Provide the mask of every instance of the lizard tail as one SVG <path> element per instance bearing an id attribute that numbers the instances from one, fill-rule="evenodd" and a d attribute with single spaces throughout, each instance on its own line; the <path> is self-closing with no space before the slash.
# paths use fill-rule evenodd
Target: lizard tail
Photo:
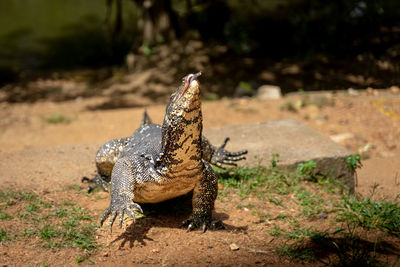
<path id="1" fill-rule="evenodd" d="M 151 124 L 152 122 L 148 114 L 147 113 L 146 109 L 145 107 L 142 118 L 141 125 Z"/>

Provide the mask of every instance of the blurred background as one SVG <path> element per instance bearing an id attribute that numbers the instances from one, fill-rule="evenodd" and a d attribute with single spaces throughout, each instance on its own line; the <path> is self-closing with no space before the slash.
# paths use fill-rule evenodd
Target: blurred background
<path id="1" fill-rule="evenodd" d="M 203 97 L 212 101 L 225 96 L 255 96 L 260 85 L 269 84 L 280 86 L 284 94 L 293 91 L 338 90 L 348 89 L 385 88 L 400 84 L 400 0 L 343 0 L 333 1 L 311 0 L 188 0 L 184 1 L 170 0 L 68 0 L 64 1 L 42 0 L 1 0 L 0 8 L 0 101 L 15 102 L 31 102 L 43 99 L 58 101 L 102 95 L 107 95 L 121 101 L 112 101 L 100 107 L 107 108 L 147 105 L 154 102 L 165 102 L 182 77 L 188 73 L 201 70 L 205 73 L 203 80 Z M 141 97 L 123 104 L 122 96 L 134 93 Z M 116 84 L 125 85 L 116 88 Z"/>

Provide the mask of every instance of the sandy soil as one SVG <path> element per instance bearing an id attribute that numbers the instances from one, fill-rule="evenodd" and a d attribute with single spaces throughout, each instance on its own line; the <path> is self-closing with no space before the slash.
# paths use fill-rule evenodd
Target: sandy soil
<path id="1" fill-rule="evenodd" d="M 353 151 L 362 153 L 363 168 L 358 171 L 357 193 L 367 194 L 374 183 L 378 184 L 378 194 L 388 197 L 395 197 L 400 191 L 400 95 L 387 90 L 371 92 L 363 91 L 357 96 L 352 96 L 342 93 L 300 94 L 289 96 L 279 100 L 268 100 L 246 99 L 231 100 L 225 99 L 213 102 L 203 102 L 204 127 L 213 127 L 254 122 L 287 117 L 299 119 Z M 107 228 L 99 228 L 98 235 L 99 244 L 105 245 L 89 258 L 99 265 L 125 264 L 190 265 L 299 265 L 279 258 L 270 251 L 279 242 L 267 235 L 263 235 L 268 229 L 269 225 L 257 223 L 257 217 L 236 206 L 240 199 L 224 202 L 219 199 L 216 203 L 215 217 L 224 221 L 228 229 L 221 231 L 207 231 L 204 235 L 197 231 L 187 233 L 176 226 L 188 215 L 171 216 L 162 212 L 147 219 L 139 220 L 134 227 L 129 223 L 125 223 L 126 231 L 115 226 L 115 230 L 111 235 Z M 41 151 L 39 157 L 46 157 L 46 148 L 69 144 L 89 144 L 88 155 L 94 153 L 93 146 L 111 139 L 131 135 L 140 122 L 143 108 L 133 108 L 106 110 L 89 108 L 103 103 L 106 99 L 98 97 L 87 99 L 54 103 L 48 101 L 16 104 L 0 103 L 0 150 L 3 156 L 14 151 L 34 153 Z M 75 263 L 76 250 L 59 248 L 51 250 L 44 249 L 35 242 L 17 241 L 0 245 L 0 263 L 11 266 L 31 264 L 70 265 Z M 41 186 L 33 184 L 27 179 L 26 184 L 33 190 L 53 201 L 72 200 L 94 212 L 98 217 L 108 205 L 108 193 L 98 192 L 94 195 L 87 195 L 82 191 L 71 189 L 70 184 L 61 184 L 53 190 L 43 191 Z M 148 105 L 147 110 L 154 122 L 161 123 L 164 114 L 165 105 Z M 23 162 L 17 162 L 10 168 L 24 168 L 30 165 Z M 231 243 L 238 244 L 240 248 L 237 252 L 229 249 Z M 94 171 L 96 166 L 87 164 L 81 169 Z M 59 123 L 49 122 L 52 117 L 64 122 Z M 68 174 L 69 170 L 67 166 L 61 171 Z M 48 183 L 49 179 L 44 179 L 42 183 Z M 32 177 L 39 174 L 29 173 Z M 76 185 L 80 182 L 77 176 Z M 293 105 L 296 111 L 291 111 Z"/>

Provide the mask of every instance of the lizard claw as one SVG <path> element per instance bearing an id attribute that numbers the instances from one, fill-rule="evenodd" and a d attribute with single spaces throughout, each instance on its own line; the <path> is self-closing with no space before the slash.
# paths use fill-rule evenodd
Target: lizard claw
<path id="1" fill-rule="evenodd" d="M 213 221 L 209 223 L 205 222 L 202 223 L 201 228 L 202 233 L 204 233 L 209 229 L 214 230 L 218 230 L 225 229 L 225 227 L 221 220 L 216 220 L 218 221 Z M 182 227 L 187 226 L 186 231 L 188 232 L 193 230 L 197 227 L 193 219 L 187 219 L 189 220 L 185 220 L 182 224 Z"/>
<path id="2" fill-rule="evenodd" d="M 135 223 L 135 214 L 134 212 L 135 210 L 140 212 L 143 213 L 143 211 L 139 204 L 135 203 L 132 201 L 129 203 L 118 201 L 114 201 L 116 202 L 112 202 L 110 206 L 107 210 L 103 215 L 100 222 L 101 226 L 102 226 L 106 219 L 110 216 L 109 224 L 110 226 L 110 230 L 112 233 L 112 227 L 117 216 L 119 216 L 119 226 L 122 227 L 123 218 L 125 213 L 129 214 Z"/>
<path id="3" fill-rule="evenodd" d="M 191 230 L 195 229 L 194 224 L 192 223 L 190 223 L 187 228 L 187 232 L 191 231 Z"/>

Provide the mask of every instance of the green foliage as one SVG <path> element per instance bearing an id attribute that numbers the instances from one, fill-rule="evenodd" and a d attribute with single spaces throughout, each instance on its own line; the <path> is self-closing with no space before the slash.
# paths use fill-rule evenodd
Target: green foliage
<path id="1" fill-rule="evenodd" d="M 302 245 L 298 244 L 294 244 L 296 245 L 291 245 L 287 246 L 287 245 L 280 246 L 276 249 L 275 253 L 281 257 L 291 258 L 289 259 L 293 260 L 298 260 L 309 261 L 314 260 L 313 254 L 313 250 L 309 248 L 304 248 Z"/>
<path id="2" fill-rule="evenodd" d="M 272 154 L 272 157 L 270 163 L 270 169 L 271 171 L 275 170 L 276 166 L 277 168 L 277 164 L 279 161 L 279 154 Z"/>
<path id="3" fill-rule="evenodd" d="M 357 169 L 362 167 L 361 158 L 359 154 L 354 154 L 356 155 L 351 155 L 347 157 L 346 156 L 346 161 L 348 164 L 348 169 L 353 172 L 357 170 Z"/>
<path id="4" fill-rule="evenodd" d="M 283 104 L 281 104 L 283 105 L 279 108 L 284 111 L 286 110 L 291 112 L 296 113 L 298 112 L 298 110 L 295 105 L 291 102 L 287 102 Z"/>
<path id="5" fill-rule="evenodd" d="M 0 191 L 0 203 L 5 203 L 5 209 L 11 206 L 10 203 L 16 204 L 24 206 L 21 213 L 18 213 L 18 219 L 25 221 L 22 223 L 32 225 L 21 231 L 22 237 L 27 238 L 34 236 L 38 237 L 43 243 L 44 247 L 76 247 L 88 251 L 98 247 L 95 238 L 95 233 L 97 228 L 97 224 L 91 221 L 94 219 L 89 214 L 87 210 L 69 201 L 65 201 L 60 205 L 56 205 L 44 202 L 37 195 L 27 192 Z M 2 241 L 7 241 L 9 238 L 6 232 L 1 230 L 0 236 Z M 3 210 L 0 219 L 7 220 L 12 218 Z"/>
<path id="6" fill-rule="evenodd" d="M 251 85 L 248 82 L 242 81 L 239 82 L 239 87 L 240 87 L 242 91 L 243 89 L 243 93 L 249 94 L 253 93 L 253 89 Z"/>
<path id="7" fill-rule="evenodd" d="M 57 237 L 59 235 L 59 231 L 52 226 L 53 225 L 47 224 L 43 227 L 43 228 L 38 231 L 38 236 L 43 240 L 48 240 Z"/>
<path id="8" fill-rule="evenodd" d="M 153 53 L 153 51 L 150 45 L 148 44 L 150 43 L 145 42 L 144 44 L 143 42 L 141 49 L 144 55 L 148 57 Z"/>
<path id="9" fill-rule="evenodd" d="M 59 113 L 53 113 L 49 116 L 44 118 L 46 122 L 53 124 L 69 123 L 71 120 L 71 119 Z"/>
<path id="10" fill-rule="evenodd" d="M 315 161 L 311 160 L 310 161 L 303 163 L 299 163 L 297 166 L 297 170 L 298 174 L 302 177 L 312 179 L 310 180 L 316 181 L 315 173 L 316 165 Z"/>
<path id="11" fill-rule="evenodd" d="M 271 226 L 268 231 L 270 235 L 282 240 L 284 244 L 279 246 L 275 251 L 279 256 L 295 260 L 312 261 L 319 260 L 324 264 L 328 264 L 320 259 L 320 254 L 328 255 L 329 261 L 334 260 L 333 266 L 380 266 L 385 264 L 378 257 L 376 251 L 386 249 L 380 239 L 383 234 L 390 235 L 396 238 L 400 238 L 400 207 L 397 198 L 393 200 L 374 200 L 374 190 L 370 197 L 363 198 L 349 194 L 348 189 L 337 179 L 316 174 L 316 163 L 312 161 L 299 164 L 294 172 L 285 172 L 276 167 L 280 155 L 274 155 L 268 168 L 259 167 L 253 168 L 239 168 L 227 170 L 217 170 L 221 184 L 225 186 L 222 192 L 226 195 L 235 192 L 244 199 L 249 196 L 256 196 L 262 203 L 253 202 L 244 206 L 252 209 L 252 214 L 259 217 L 261 221 Z M 326 230 L 318 230 L 312 226 L 305 226 L 301 223 L 305 220 L 326 220 Z M 274 216 L 271 212 L 267 214 L 264 210 L 267 202 L 269 202 L 281 207 L 287 207 L 284 212 Z M 353 170 L 360 167 L 359 157 L 355 155 L 348 158 L 347 162 Z M 372 249 L 369 239 L 363 240 L 371 235 L 376 235 Z M 286 223 L 274 224 L 275 220 L 280 220 Z M 239 202 L 238 207 L 242 208 L 243 204 Z M 295 215 L 290 213 L 296 211 Z"/>
<path id="12" fill-rule="evenodd" d="M 226 189 L 233 188 L 237 189 L 238 194 L 243 197 L 247 196 L 250 193 L 255 191 L 257 187 L 263 184 L 267 178 L 264 174 L 265 169 L 262 167 L 257 167 L 253 168 L 246 168 L 224 169 L 215 168 L 216 172 L 219 174 L 221 183 Z"/>
<path id="13" fill-rule="evenodd" d="M 0 220 L 9 220 L 13 218 L 13 217 L 8 214 L 7 213 L 2 211 L 0 214 Z"/>
<path id="14" fill-rule="evenodd" d="M 1 228 L 0 229 L 0 243 L 8 241 L 10 241 L 10 239 L 6 231 Z"/>
<path id="15" fill-rule="evenodd" d="M 282 206 L 282 200 L 279 199 L 272 196 L 268 196 L 268 198 L 269 202 L 270 202 L 276 205 L 277 206 Z"/>
<path id="16" fill-rule="evenodd" d="M 336 219 L 340 222 L 344 222 L 353 228 L 357 227 L 361 227 L 367 230 L 377 230 L 384 231 L 395 236 L 400 237 L 400 208 L 396 198 L 394 201 L 378 201 L 371 198 L 372 196 L 361 199 L 359 197 L 352 195 L 347 196 L 342 194 L 342 202 L 337 208 L 337 214 Z"/>

